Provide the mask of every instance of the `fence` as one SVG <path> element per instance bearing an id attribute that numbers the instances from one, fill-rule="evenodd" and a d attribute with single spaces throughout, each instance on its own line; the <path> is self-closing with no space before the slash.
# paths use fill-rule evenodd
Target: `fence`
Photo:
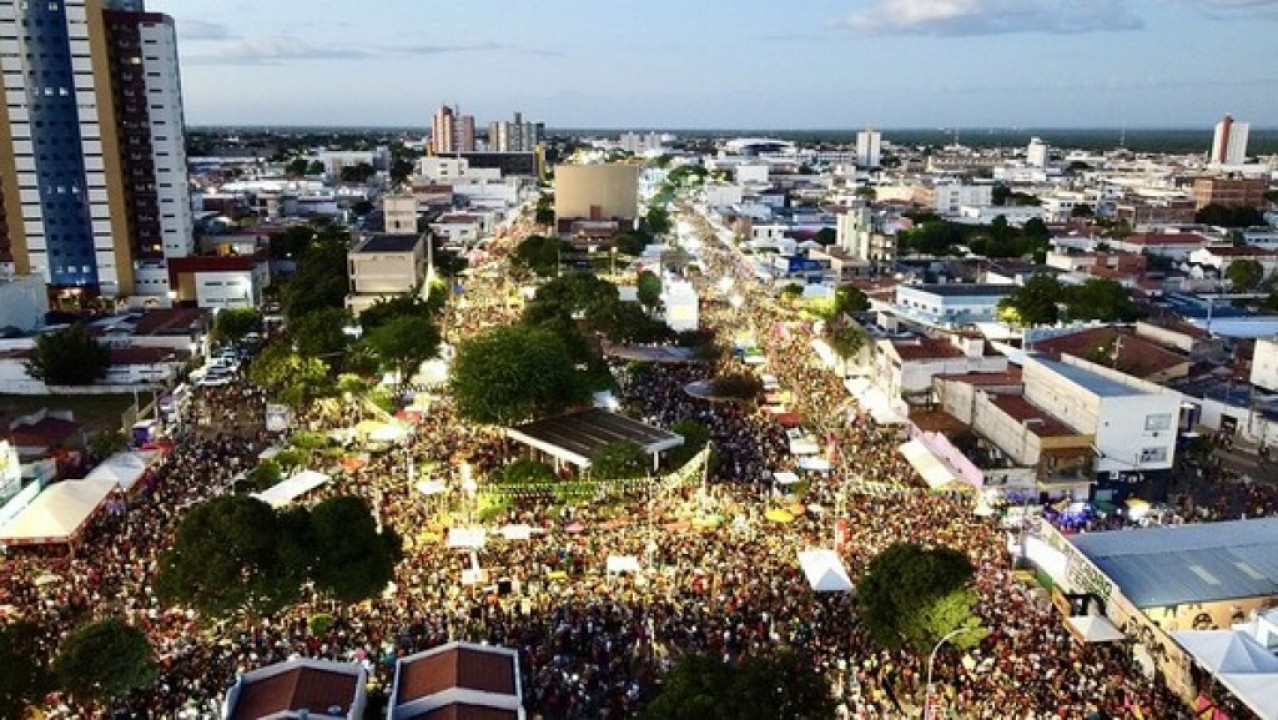
<path id="1" fill-rule="evenodd" d="M 700 480 L 711 449 L 707 446 L 680 468 L 658 478 L 650 477 L 602 480 L 579 480 L 539 483 L 480 483 L 476 492 L 481 494 L 507 497 L 511 498 L 552 496 L 566 499 L 601 498 L 613 495 L 651 491 L 657 495 L 691 485 Z"/>

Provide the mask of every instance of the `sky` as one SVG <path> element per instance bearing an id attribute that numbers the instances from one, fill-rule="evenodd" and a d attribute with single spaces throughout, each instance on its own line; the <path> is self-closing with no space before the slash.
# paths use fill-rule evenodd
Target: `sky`
<path id="1" fill-rule="evenodd" d="M 1227 112 L 1258 127 L 1278 127 L 1278 0 L 361 0 L 147 0 L 147 10 L 171 14 L 177 21 L 187 122 L 194 125 L 243 124 L 425 126 L 439 104 L 457 105 L 481 125 L 517 111 L 550 127 L 828 129 L 863 127 L 1208 127 Z"/>

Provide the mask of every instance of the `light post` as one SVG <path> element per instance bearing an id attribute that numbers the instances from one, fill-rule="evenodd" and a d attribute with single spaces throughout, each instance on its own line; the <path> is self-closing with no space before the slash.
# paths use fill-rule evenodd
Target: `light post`
<path id="1" fill-rule="evenodd" d="M 933 689 L 933 670 L 935 658 L 941 647 L 947 642 L 958 635 L 971 631 L 970 628 L 963 627 L 952 631 L 941 638 L 936 644 L 932 650 L 928 660 L 927 678 L 924 701 L 923 713 L 922 717 L 926 720 L 931 720 L 932 715 L 931 710 L 931 700 Z"/>

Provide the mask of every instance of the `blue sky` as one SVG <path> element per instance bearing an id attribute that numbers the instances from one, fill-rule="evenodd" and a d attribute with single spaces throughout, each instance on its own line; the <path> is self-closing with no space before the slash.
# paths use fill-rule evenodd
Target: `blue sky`
<path id="1" fill-rule="evenodd" d="M 1257 126 L 1278 126 L 1278 0 L 448 0 L 364 0 L 148 0 L 147 9 L 172 14 L 178 23 L 187 119 L 192 124 L 424 125 L 439 103 L 458 104 L 482 124 L 518 110 L 553 127 L 806 128 L 1000 126 L 1208 126 L 1226 111 Z"/>

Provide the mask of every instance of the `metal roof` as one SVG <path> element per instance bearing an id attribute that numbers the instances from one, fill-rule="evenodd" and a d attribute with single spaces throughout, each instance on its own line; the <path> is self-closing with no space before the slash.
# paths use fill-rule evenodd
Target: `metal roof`
<path id="1" fill-rule="evenodd" d="M 1137 606 L 1143 608 L 1278 595 L 1278 518 L 1256 519 L 1071 535 L 1070 541 L 1120 588 L 1123 594 Z"/>
<path id="2" fill-rule="evenodd" d="M 684 441 L 683 436 L 599 409 L 590 409 L 533 422 L 506 430 L 509 437 L 579 466 L 589 466 L 591 458 L 608 444 L 619 442 L 631 442 L 650 454 L 682 445 Z"/>
<path id="3" fill-rule="evenodd" d="M 1127 385 L 1100 374 L 1091 371 L 1085 368 L 1050 359 L 1046 356 L 1032 355 L 1033 359 L 1040 364 L 1086 390 L 1100 397 L 1123 397 L 1154 394 L 1141 388 Z"/>

